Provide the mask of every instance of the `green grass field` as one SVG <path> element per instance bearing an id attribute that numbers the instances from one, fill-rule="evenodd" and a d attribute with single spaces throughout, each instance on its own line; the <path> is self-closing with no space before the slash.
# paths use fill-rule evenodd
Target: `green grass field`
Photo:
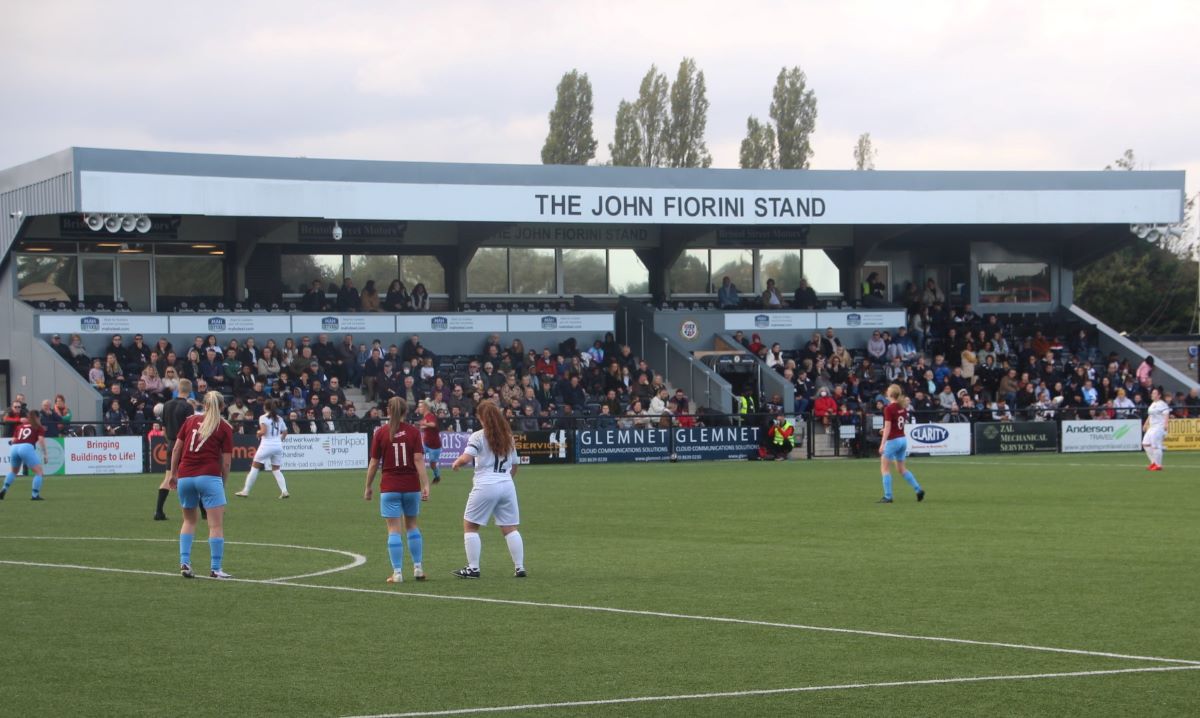
<path id="1" fill-rule="evenodd" d="M 877 463 L 866 461 L 591 466 L 523 469 L 518 478 L 529 579 L 517 580 L 497 529 L 485 530 L 481 581 L 462 581 L 449 573 L 464 564 L 460 518 L 471 475 L 448 473 L 421 514 L 429 581 L 390 587 L 383 520 L 361 497 L 362 472 L 292 473 L 290 501 L 279 501 L 268 474 L 248 501 L 230 497 L 225 568 L 240 581 L 183 580 L 176 574 L 179 509 L 172 494 L 168 522 L 151 522 L 157 476 L 51 478 L 40 503 L 28 501 L 30 479 L 20 478 L 0 508 L 0 715 L 102 715 L 106 716 L 468 714 L 511 705 L 499 715 L 585 716 L 976 715 L 1196 715 L 1200 708 L 1200 643 L 1194 609 L 1200 594 L 1198 456 L 1168 455 L 1168 471 L 1149 475 L 1139 454 L 913 460 L 912 466 L 930 495 L 921 505 L 898 479 L 895 505 L 878 505 Z M 276 581 L 353 564 L 355 553 L 366 557 L 366 564 L 313 577 Z M 208 554 L 200 529 L 193 563 L 206 570 Z M 341 554 L 250 543 L 337 549 Z"/>

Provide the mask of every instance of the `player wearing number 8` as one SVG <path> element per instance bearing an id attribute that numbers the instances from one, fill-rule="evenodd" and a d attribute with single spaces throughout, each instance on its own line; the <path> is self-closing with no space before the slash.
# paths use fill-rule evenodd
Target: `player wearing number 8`
<path id="1" fill-rule="evenodd" d="M 908 398 L 904 396 L 901 387 L 895 383 L 887 388 L 886 396 L 889 402 L 884 409 L 884 423 L 880 449 L 883 496 L 878 503 L 889 504 L 893 502 L 892 487 L 892 479 L 889 463 L 894 462 L 897 469 L 905 480 L 915 490 L 918 503 L 924 499 L 925 493 L 911 472 L 905 467 L 908 451 L 908 442 L 904 427 L 907 422 Z"/>
<path id="2" fill-rule="evenodd" d="M 461 578 L 480 578 L 481 539 L 478 532 L 493 516 L 505 538 L 513 563 L 516 577 L 524 578 L 526 574 L 523 563 L 523 539 L 518 531 L 519 513 L 513 477 L 516 473 L 518 458 L 510 426 L 494 402 L 484 400 L 475 411 L 484 429 L 472 433 L 463 454 L 453 462 L 452 470 L 456 470 L 474 459 L 474 485 L 469 495 L 464 515 L 464 542 L 468 565 L 454 573 Z"/>
<path id="3" fill-rule="evenodd" d="M 393 572 L 386 582 L 400 584 L 403 580 L 404 539 L 406 536 L 413 564 L 414 578 L 420 582 L 426 578 L 422 565 L 423 557 L 423 540 L 418 525 L 420 503 L 429 499 L 429 481 L 425 468 L 421 438 L 418 428 L 403 421 L 408 412 L 408 404 L 402 397 L 392 397 L 388 403 L 388 424 L 376 429 L 371 442 L 364 497 L 368 501 L 372 500 L 374 476 L 382 468 L 380 491 L 380 511 L 387 524 L 388 533 L 387 546 Z"/>

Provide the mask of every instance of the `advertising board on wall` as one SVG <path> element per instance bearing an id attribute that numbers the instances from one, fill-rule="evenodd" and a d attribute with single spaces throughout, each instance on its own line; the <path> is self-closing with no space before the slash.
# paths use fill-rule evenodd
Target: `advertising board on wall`
<path id="1" fill-rule="evenodd" d="M 752 456 L 757 450 L 760 440 L 759 427 L 740 426 L 736 427 L 700 427 L 667 429 L 651 428 L 623 428 L 577 431 L 574 438 L 576 463 L 646 462 L 670 460 L 673 453 L 678 461 L 698 460 L 744 459 Z"/>
<path id="2" fill-rule="evenodd" d="M 287 334 L 292 331 L 291 317 L 285 314 L 253 314 L 230 313 L 222 314 L 170 315 L 170 333 L 187 334 L 243 334 L 252 335 Z"/>
<path id="3" fill-rule="evenodd" d="M 760 428 L 756 426 L 735 426 L 733 427 L 697 427 L 672 429 L 673 450 L 678 460 L 703 460 L 744 459 L 756 454 L 760 441 Z"/>
<path id="4" fill-rule="evenodd" d="M 478 313 L 455 313 L 451 314 L 404 314 L 396 316 L 396 324 L 395 331 L 401 334 L 442 333 L 502 333 L 507 331 L 507 319 L 505 315 Z"/>
<path id="5" fill-rule="evenodd" d="M 42 463 L 44 475 L 60 475 L 65 473 L 65 451 L 62 437 L 45 438 L 46 458 Z M 11 438 L 0 439 L 0 473 L 7 473 L 10 469 Z"/>
<path id="6" fill-rule="evenodd" d="M 75 474 L 137 474 L 143 472 L 143 439 L 139 436 L 100 436 L 96 437 L 66 437 L 61 440 L 63 444 L 64 464 L 62 473 L 70 475 Z"/>
<path id="7" fill-rule="evenodd" d="M 935 456 L 958 455 L 969 455 L 971 451 L 971 428 L 969 423 L 928 423 L 920 424 L 908 423 L 905 427 L 905 433 L 909 443 L 909 453 Z"/>
<path id="8" fill-rule="evenodd" d="M 980 454 L 989 453 L 1019 453 L 1043 451 L 1053 451 L 1057 449 L 1058 430 L 1055 422 L 1027 422 L 982 422 L 975 425 L 976 452 Z"/>
<path id="9" fill-rule="evenodd" d="M 514 439 L 521 464 L 541 465 L 546 464 L 564 464 L 571 463 L 574 459 L 570 439 L 573 432 L 563 430 L 548 431 L 514 432 Z"/>
<path id="10" fill-rule="evenodd" d="M 130 334 L 134 333 L 153 334 L 167 334 L 169 326 L 168 317 L 159 315 L 131 314 L 120 313 L 91 315 L 85 314 L 43 314 L 38 317 L 40 334 L 47 334 Z"/>
<path id="11" fill-rule="evenodd" d="M 1170 419 L 1165 444 L 1166 450 L 1200 450 L 1200 419 Z"/>
<path id="12" fill-rule="evenodd" d="M 726 312 L 724 316 L 724 327 L 726 331 L 747 330 L 811 330 L 817 327 L 817 313 L 811 312 L 758 311 L 760 312 Z"/>
<path id="13" fill-rule="evenodd" d="M 587 313 L 583 314 L 511 314 L 507 316 L 508 332 L 534 332 L 578 331 L 589 332 L 605 332 L 614 331 L 614 315 L 610 313 Z"/>
<path id="14" fill-rule="evenodd" d="M 823 329 L 829 327 L 836 329 L 875 328 L 895 329 L 906 324 L 906 313 L 902 310 L 881 310 L 848 309 L 836 311 L 824 311 L 818 312 L 816 318 L 817 328 Z"/>
<path id="15" fill-rule="evenodd" d="M 323 333 L 363 333 L 390 334 L 396 331 L 396 320 L 394 316 L 375 313 L 361 313 L 359 314 L 334 314 L 330 315 L 312 314 L 304 315 L 298 314 L 291 317 L 291 332 L 316 334 Z"/>
<path id="16" fill-rule="evenodd" d="M 1063 453 L 1090 452 L 1134 451 L 1141 450 L 1141 422 L 1136 419 L 1121 419 L 1106 421 L 1062 421 L 1061 426 L 1061 449 Z"/>

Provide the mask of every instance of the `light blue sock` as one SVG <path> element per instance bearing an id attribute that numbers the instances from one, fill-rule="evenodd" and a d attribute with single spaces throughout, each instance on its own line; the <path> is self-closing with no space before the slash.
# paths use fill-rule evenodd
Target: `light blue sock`
<path id="1" fill-rule="evenodd" d="M 433 475 L 435 479 L 440 479 L 440 469 L 438 465 L 434 463 L 433 467 Z"/>
<path id="2" fill-rule="evenodd" d="M 213 571 L 220 571 L 222 566 L 224 538 L 214 538 L 210 537 L 208 541 L 210 548 L 211 563 L 210 566 Z"/>
<path id="3" fill-rule="evenodd" d="M 6 476 L 3 486 L 3 490 L 7 491 L 15 480 L 15 473 L 9 472 Z"/>
<path id="4" fill-rule="evenodd" d="M 906 470 L 903 475 L 903 477 L 908 484 L 914 489 L 914 491 L 920 492 L 922 490 L 919 484 L 915 478 L 911 471 Z"/>
<path id="5" fill-rule="evenodd" d="M 399 533 L 389 533 L 387 541 L 388 551 L 391 562 L 394 572 L 398 572 L 402 570 L 404 553 L 403 538 Z"/>
<path id="6" fill-rule="evenodd" d="M 32 495 L 36 497 L 40 495 L 40 491 L 44 480 L 44 476 L 42 475 L 35 474 L 32 483 Z"/>
<path id="7" fill-rule="evenodd" d="M 422 535 L 419 529 L 412 529 L 407 534 L 408 548 L 414 564 L 421 564 L 423 556 L 423 540 Z"/>
<path id="8" fill-rule="evenodd" d="M 180 554 L 180 564 L 191 564 L 191 554 L 194 534 L 179 534 Z"/>
<path id="9" fill-rule="evenodd" d="M 883 497 L 887 499 L 892 499 L 892 477 L 890 473 L 886 473 L 882 475 L 883 491 Z"/>

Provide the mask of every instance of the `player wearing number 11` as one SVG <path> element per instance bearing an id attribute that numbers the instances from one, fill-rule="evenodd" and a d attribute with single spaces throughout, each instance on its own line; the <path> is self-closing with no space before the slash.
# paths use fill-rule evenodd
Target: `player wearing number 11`
<path id="1" fill-rule="evenodd" d="M 392 397 L 388 403 L 388 423 L 376 429 L 370 448 L 370 459 L 367 471 L 364 500 L 372 500 L 374 476 L 381 467 L 380 502 L 381 516 L 386 519 L 388 534 L 387 545 L 393 571 L 387 583 L 401 583 L 403 579 L 404 538 L 406 537 L 413 564 L 414 578 L 419 581 L 425 580 L 426 576 L 423 570 L 423 538 L 418 526 L 420 503 L 429 499 L 429 482 L 424 463 L 423 450 L 419 428 L 403 421 L 409 410 L 406 402 L 402 397 Z"/>
<path id="2" fill-rule="evenodd" d="M 905 481 L 915 490 L 918 503 L 924 499 L 925 493 L 911 472 L 906 469 L 905 463 L 908 452 L 908 442 L 904 428 L 906 422 L 909 399 L 903 395 L 901 387 L 895 383 L 887 388 L 886 395 L 889 401 L 883 412 L 884 418 L 880 450 L 883 496 L 877 503 L 889 504 L 893 502 L 892 487 L 892 479 L 889 463 L 894 462 Z"/>

